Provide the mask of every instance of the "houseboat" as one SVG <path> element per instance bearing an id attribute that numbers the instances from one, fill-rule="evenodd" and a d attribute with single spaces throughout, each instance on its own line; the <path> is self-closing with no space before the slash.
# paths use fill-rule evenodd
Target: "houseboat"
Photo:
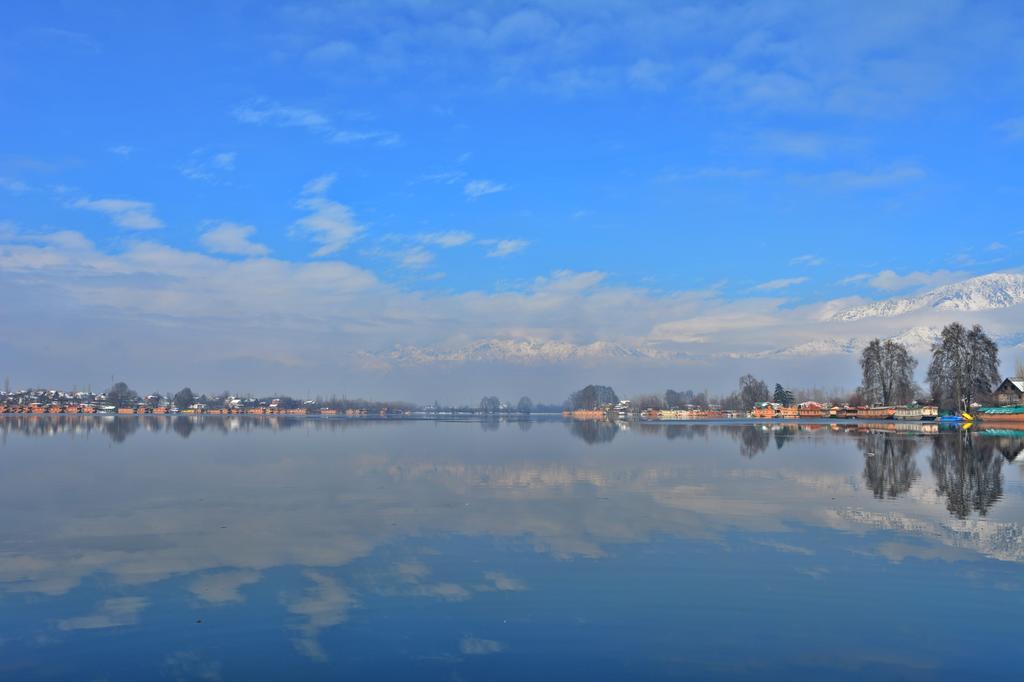
<path id="1" fill-rule="evenodd" d="M 809 400 L 808 402 L 800 403 L 797 408 L 798 417 L 802 419 L 807 419 L 822 418 L 826 416 L 827 412 L 825 408 L 820 404 Z"/>
<path id="2" fill-rule="evenodd" d="M 857 408 L 857 418 L 869 420 L 890 420 L 894 418 L 896 411 L 896 407 L 883 406 L 878 407 L 861 407 Z"/>
<path id="3" fill-rule="evenodd" d="M 916 406 L 909 406 L 897 407 L 894 414 L 894 419 L 902 421 L 935 421 L 938 417 L 938 408 L 935 406 Z"/>
<path id="4" fill-rule="evenodd" d="M 1018 405 L 1016 406 L 992 407 L 978 408 L 976 412 L 976 417 L 987 425 L 994 423 L 998 424 L 1015 425 L 1024 425 L 1024 405 Z"/>

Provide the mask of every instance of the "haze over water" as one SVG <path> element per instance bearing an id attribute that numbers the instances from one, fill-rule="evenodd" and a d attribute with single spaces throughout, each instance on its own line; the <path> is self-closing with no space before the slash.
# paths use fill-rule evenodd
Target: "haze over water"
<path id="1" fill-rule="evenodd" d="M 1013 639 L 1024 604 L 1024 495 L 1021 439 L 1011 433 L 870 430 L 866 427 L 715 425 L 619 427 L 607 423 L 550 421 L 482 422 L 12 417 L 0 421 L 0 677 L 6 680 L 276 679 L 516 679 L 559 678 L 1020 679 Z"/>

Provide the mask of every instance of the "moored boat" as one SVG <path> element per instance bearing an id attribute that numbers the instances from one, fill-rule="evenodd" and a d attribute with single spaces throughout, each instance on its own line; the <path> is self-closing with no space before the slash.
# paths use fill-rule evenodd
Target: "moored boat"
<path id="1" fill-rule="evenodd" d="M 925 406 L 914 405 L 910 406 L 904 406 L 895 408 L 894 419 L 904 421 L 934 421 L 938 416 L 938 408 L 934 406 Z"/>
<path id="2" fill-rule="evenodd" d="M 1024 424 L 1024 405 L 1012 406 L 980 408 L 976 411 L 977 418 L 985 423 L 1018 424 Z"/>
<path id="3" fill-rule="evenodd" d="M 896 407 L 886 406 L 881 406 L 877 407 L 861 407 L 857 408 L 857 418 L 871 420 L 889 420 L 894 418 L 896 411 Z"/>

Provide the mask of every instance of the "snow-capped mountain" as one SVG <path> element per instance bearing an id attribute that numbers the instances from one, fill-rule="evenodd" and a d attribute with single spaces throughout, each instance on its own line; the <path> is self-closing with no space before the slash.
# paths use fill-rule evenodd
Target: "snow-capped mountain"
<path id="1" fill-rule="evenodd" d="M 383 355 L 386 360 L 403 364 L 422 364 L 442 362 L 498 361 L 523 363 L 538 362 L 553 362 L 573 360 L 611 360 L 615 359 L 654 360 L 669 359 L 676 355 L 650 347 L 632 346 L 603 341 L 586 344 L 575 344 L 567 342 L 532 339 L 487 339 L 471 343 L 463 347 L 449 350 L 404 346 L 399 347 Z"/>
<path id="2" fill-rule="evenodd" d="M 968 279 L 961 282 L 942 286 L 918 295 L 893 298 L 836 312 L 829 319 L 840 321 L 853 321 L 876 317 L 892 317 L 923 309 L 962 311 L 977 311 L 1011 307 L 1024 303 L 1024 274 L 994 273 Z"/>
<path id="3" fill-rule="evenodd" d="M 835 336 L 816 339 L 794 346 L 733 357 L 772 358 L 787 358 L 853 354 L 860 353 L 864 346 L 878 335 L 858 335 L 856 336 Z M 913 353 L 924 353 L 929 351 L 933 343 L 937 341 L 940 335 L 940 328 L 922 326 L 908 329 L 894 336 L 885 337 L 903 344 Z"/>

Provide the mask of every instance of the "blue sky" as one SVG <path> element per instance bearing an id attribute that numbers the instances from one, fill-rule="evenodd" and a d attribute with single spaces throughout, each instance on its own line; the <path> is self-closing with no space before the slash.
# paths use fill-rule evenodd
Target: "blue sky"
<path id="1" fill-rule="evenodd" d="M 664 311 L 683 298 L 710 299 L 745 310 L 780 312 L 837 300 L 882 298 L 1021 266 L 1020 156 L 1024 146 L 1024 11 L 1017 2 L 884 2 L 880 3 L 443 3 L 407 2 L 175 4 L 15 2 L 7 7 L 0 49 L 0 112 L 6 129 L 0 155 L 0 279 L 39 298 L 23 316 L 40 334 L 70 328 L 93 339 L 97 299 L 117 307 L 128 335 L 200 329 L 216 312 L 190 314 L 182 302 L 201 290 L 202 272 L 229 273 L 241 291 L 275 288 L 281 307 L 236 320 L 233 328 L 261 334 L 273 316 L 274 345 L 302 346 L 303 276 L 357 294 L 364 311 L 329 320 L 335 332 L 286 361 L 319 375 L 306 360 L 336 347 L 378 357 L 397 344 L 450 350 L 484 339 L 626 344 L 665 342 L 652 332 L 659 323 L 692 319 Z M 581 314 L 579 294 L 631 301 L 625 313 L 604 302 Z M 522 316 L 504 327 L 506 296 L 520 297 Z M 153 287 L 150 306 L 128 301 L 141 282 Z M 254 344 L 236 358 L 279 362 Z M 571 281 L 571 295 L 554 302 L 551 287 Z M 21 347 L 21 367 L 34 369 L 41 359 Z M 223 348 L 226 329 L 206 330 L 214 348 Z M 247 280 L 259 263 L 280 273 Z M 652 310 L 641 322 L 625 319 L 645 305 Z M 88 279 L 76 294 L 61 287 Z"/>

